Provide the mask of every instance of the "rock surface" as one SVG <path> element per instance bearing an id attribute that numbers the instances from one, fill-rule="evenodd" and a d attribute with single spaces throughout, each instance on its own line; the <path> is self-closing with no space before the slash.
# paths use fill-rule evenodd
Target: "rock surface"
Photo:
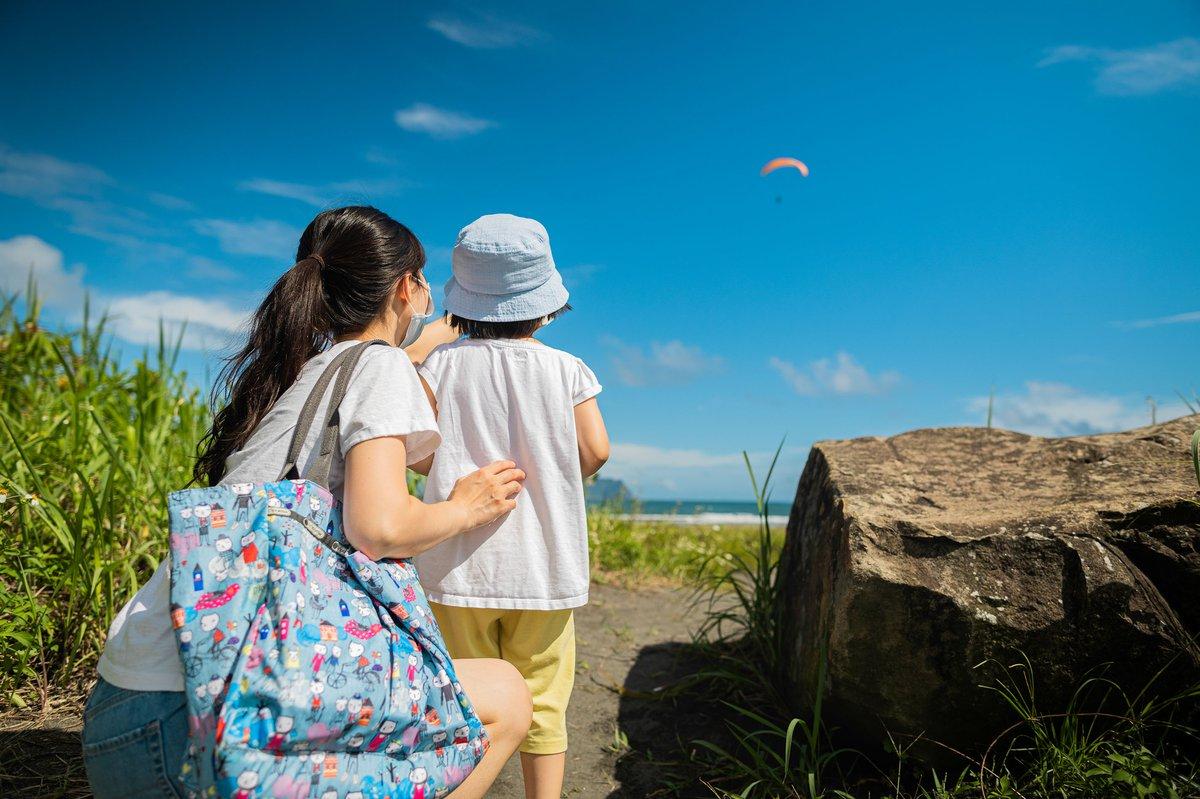
<path id="1" fill-rule="evenodd" d="M 1200 666 L 1200 503 L 1187 445 L 1200 417 L 1192 417 L 1118 434 L 1051 439 L 998 430 L 958 428 L 919 430 L 892 437 L 823 442 L 814 445 L 793 503 L 781 565 L 782 598 L 795 710 L 809 705 L 824 670 L 825 707 L 833 723 L 865 742 L 883 742 L 887 735 L 919 736 L 967 751 L 982 749 L 1012 718 L 995 693 L 977 686 L 994 683 L 998 668 L 978 665 L 992 659 L 1008 665 L 1023 653 L 1033 663 L 1040 711 L 1059 711 L 1087 672 L 1108 663 L 1106 675 L 1127 688 L 1139 690 L 1154 671 L 1173 658 L 1169 679 L 1196 675 Z M 942 748 L 927 743 L 916 750 L 932 758 Z"/>

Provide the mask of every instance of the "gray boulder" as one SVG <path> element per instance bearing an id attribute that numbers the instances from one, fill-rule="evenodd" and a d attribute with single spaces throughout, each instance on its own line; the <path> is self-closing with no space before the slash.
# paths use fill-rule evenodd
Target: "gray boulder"
<path id="1" fill-rule="evenodd" d="M 1196 677 L 1200 663 L 1200 506 L 1187 443 L 1200 418 L 1194 417 L 1111 435 L 1048 439 L 1006 431 L 965 428 L 919 430 L 892 437 L 821 442 L 813 446 L 792 507 L 780 568 L 785 637 L 794 711 L 808 706 L 825 666 L 825 706 L 832 722 L 862 741 L 880 743 L 889 732 L 903 740 L 918 736 L 966 751 L 978 751 L 1013 719 L 995 693 L 978 688 L 995 680 L 997 670 L 978 665 L 990 660 L 1013 664 L 1022 652 L 1034 664 L 1039 708 L 1060 711 L 1085 674 L 1108 663 L 1107 677 L 1136 692 L 1158 668 L 1172 661 L 1166 681 Z M 916 750 L 932 757 L 944 749 L 927 743 Z"/>

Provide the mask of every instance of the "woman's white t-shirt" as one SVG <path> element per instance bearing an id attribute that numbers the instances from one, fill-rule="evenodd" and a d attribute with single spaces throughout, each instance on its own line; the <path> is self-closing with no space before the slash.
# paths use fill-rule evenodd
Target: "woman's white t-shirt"
<path id="1" fill-rule="evenodd" d="M 342 497 L 345 455 L 355 444 L 378 437 L 403 436 L 410 464 L 424 458 L 436 449 L 440 441 L 437 423 L 411 361 L 403 351 L 393 347 L 375 346 L 366 349 L 351 378 L 346 395 L 339 408 L 339 442 L 331 469 L 329 487 L 337 499 Z M 183 671 L 169 615 L 170 593 L 169 559 L 165 557 L 152 577 L 114 618 L 97 670 L 105 680 L 119 687 L 133 690 L 184 691 Z M 300 410 L 321 373 L 337 353 L 359 342 L 340 342 L 307 362 L 293 385 L 284 392 L 254 432 L 244 448 L 228 457 L 223 483 L 271 483 L 279 478 Z M 329 388 L 301 451 L 299 468 L 302 475 L 310 463 L 331 392 Z"/>
<path id="2" fill-rule="evenodd" d="M 515 509 L 497 521 L 453 537 L 415 557 L 418 575 L 429 599 L 446 605 L 510 609 L 565 609 L 587 604 L 589 580 L 588 537 L 574 407 L 602 391 L 595 375 L 580 359 L 532 340 L 464 340 L 435 349 L 418 370 L 435 396 L 443 441 L 434 458 L 425 491 L 425 502 L 444 501 L 458 478 L 497 460 L 513 460 L 527 475 Z"/>

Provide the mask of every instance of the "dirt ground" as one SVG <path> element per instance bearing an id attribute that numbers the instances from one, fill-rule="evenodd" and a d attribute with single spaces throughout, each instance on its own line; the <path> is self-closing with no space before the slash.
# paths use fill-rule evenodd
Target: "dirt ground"
<path id="1" fill-rule="evenodd" d="M 656 749 L 660 755 L 678 754 L 670 705 L 651 697 L 687 671 L 686 652 L 696 614 L 689 610 L 688 596 L 683 590 L 664 588 L 629 589 L 593 584 L 589 605 L 577 611 L 577 673 L 567 720 L 569 740 L 567 771 L 563 795 L 569 799 L 644 798 L 663 787 L 660 767 L 653 760 Z M 497 799 L 524 799 L 519 760 L 514 756 L 489 794 Z"/>
<path id="2" fill-rule="evenodd" d="M 707 722 L 694 711 L 658 694 L 697 667 L 688 644 L 698 614 L 689 609 L 687 593 L 679 589 L 660 587 L 626 588 L 593 584 L 590 604 L 577 612 L 577 676 L 568 715 L 569 751 L 564 797 L 571 799 L 642 799 L 664 793 L 678 770 L 676 761 Z M 42 719 L 30 720 L 27 713 L 0 718 L 0 797 L 89 797 L 79 758 L 79 707 L 73 703 L 56 707 Z M 519 764 L 514 756 L 488 796 L 498 799 L 524 798 Z"/>

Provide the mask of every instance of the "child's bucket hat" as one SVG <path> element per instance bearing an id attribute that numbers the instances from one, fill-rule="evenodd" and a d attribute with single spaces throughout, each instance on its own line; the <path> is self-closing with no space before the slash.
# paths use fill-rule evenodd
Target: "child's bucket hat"
<path id="1" fill-rule="evenodd" d="M 452 277 L 445 285 L 444 308 L 450 313 L 466 319 L 485 322 L 506 322 L 531 320 L 546 316 L 562 308 L 567 302 L 569 294 L 554 263 L 547 232 L 543 225 L 535 220 L 507 214 L 492 214 L 481 217 L 460 230 L 452 255 Z"/>

